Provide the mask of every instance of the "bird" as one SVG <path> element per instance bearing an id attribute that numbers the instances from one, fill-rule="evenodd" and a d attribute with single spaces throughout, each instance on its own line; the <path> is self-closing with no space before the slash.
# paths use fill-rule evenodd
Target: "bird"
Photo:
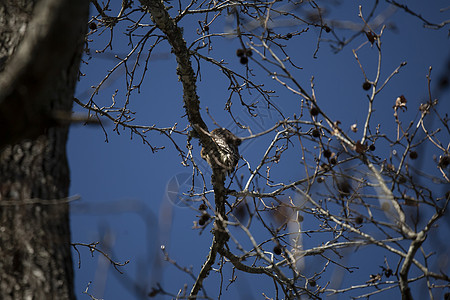
<path id="1" fill-rule="evenodd" d="M 225 128 L 219 128 L 212 130 L 209 134 L 213 141 L 217 147 L 219 153 L 219 157 L 215 157 L 212 149 L 208 149 L 207 147 L 203 146 L 201 152 L 201 157 L 208 162 L 212 169 L 213 167 L 212 160 L 214 160 L 217 166 L 221 167 L 225 176 L 227 173 L 229 177 L 233 173 L 240 158 L 238 147 L 241 143 L 242 139 L 238 137 Z"/>

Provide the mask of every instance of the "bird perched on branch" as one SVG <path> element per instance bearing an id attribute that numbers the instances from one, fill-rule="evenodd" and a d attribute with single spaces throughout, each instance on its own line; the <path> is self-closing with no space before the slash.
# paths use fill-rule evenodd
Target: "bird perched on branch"
<path id="1" fill-rule="evenodd" d="M 212 160 L 213 158 L 217 165 L 223 169 L 224 173 L 230 175 L 234 171 L 237 164 L 240 158 L 238 147 L 242 141 L 239 137 L 236 136 L 228 130 L 224 128 L 218 128 L 211 131 L 210 135 L 212 139 L 216 145 L 219 152 L 219 156 L 217 157 L 214 156 L 214 152 L 210 149 L 203 147 L 201 151 L 201 157 L 206 160 L 211 167 L 213 167 Z"/>

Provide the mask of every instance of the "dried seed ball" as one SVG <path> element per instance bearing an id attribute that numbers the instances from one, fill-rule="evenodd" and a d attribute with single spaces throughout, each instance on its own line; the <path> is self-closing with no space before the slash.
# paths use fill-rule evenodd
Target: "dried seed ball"
<path id="1" fill-rule="evenodd" d="M 362 86 L 363 89 L 365 90 L 369 90 L 371 88 L 372 84 L 370 82 L 366 81 L 365 81 Z"/>
<path id="2" fill-rule="evenodd" d="M 371 151 L 374 151 L 376 148 L 374 144 L 372 144 L 369 146 L 369 150 Z"/>
<path id="3" fill-rule="evenodd" d="M 199 210 L 202 210 L 203 211 L 207 209 L 207 208 L 206 204 L 203 203 L 199 205 Z"/>
<path id="4" fill-rule="evenodd" d="M 341 195 L 346 196 L 344 195 L 349 195 L 351 191 L 351 186 L 349 182 L 345 180 L 341 181 L 338 181 L 337 184 L 337 188 Z"/>
<path id="5" fill-rule="evenodd" d="M 418 158 L 418 155 L 416 151 L 411 151 L 409 154 L 409 156 L 412 160 L 413 158 L 413 160 Z"/>
<path id="6" fill-rule="evenodd" d="M 286 36 L 288 40 L 289 39 L 292 38 L 292 34 L 290 33 L 289 32 Z"/>
<path id="7" fill-rule="evenodd" d="M 324 28 L 327 33 L 329 33 L 331 30 L 331 28 L 325 25 Z"/>
<path id="8" fill-rule="evenodd" d="M 240 63 L 244 65 L 248 63 L 248 58 L 244 56 L 243 55 L 240 59 Z"/>
<path id="9" fill-rule="evenodd" d="M 93 22 L 92 22 L 90 23 L 89 24 L 89 29 L 93 30 L 97 29 L 97 24 Z"/>
<path id="10" fill-rule="evenodd" d="M 330 150 L 329 149 L 325 149 L 323 152 L 324 157 L 329 158 L 331 155 L 332 154 Z"/>
<path id="11" fill-rule="evenodd" d="M 299 213 L 297 218 L 298 222 L 303 222 L 304 221 L 304 217 L 300 214 Z"/>
<path id="12" fill-rule="evenodd" d="M 310 111 L 310 113 L 312 116 L 316 116 L 319 114 L 319 110 L 315 107 L 312 107 Z"/>
<path id="13" fill-rule="evenodd" d="M 204 212 L 202 216 L 201 215 L 201 219 L 204 219 L 202 220 L 206 221 L 210 219 L 210 215 L 209 214 Z"/>
<path id="14" fill-rule="evenodd" d="M 400 175 L 398 178 L 398 182 L 399 184 L 403 184 L 407 182 L 405 181 L 407 181 L 405 177 Z"/>
<path id="15" fill-rule="evenodd" d="M 251 55 L 253 54 L 251 49 L 246 49 L 246 55 L 249 57 L 253 56 Z"/>
<path id="16" fill-rule="evenodd" d="M 363 218 L 360 216 L 359 216 L 355 218 L 355 223 L 358 224 L 362 224 L 363 222 Z"/>
<path id="17" fill-rule="evenodd" d="M 314 280 L 309 280 L 309 284 L 311 287 L 315 287 L 316 285 L 316 281 Z"/>
<path id="18" fill-rule="evenodd" d="M 332 164 L 336 164 L 337 162 L 337 160 L 335 156 L 331 157 L 333 158 L 330 158 L 330 163 Z"/>
<path id="19" fill-rule="evenodd" d="M 321 183 L 325 180 L 324 177 L 321 176 L 317 178 L 317 182 L 320 183 Z"/>
<path id="20" fill-rule="evenodd" d="M 385 273 L 384 271 L 386 277 L 388 278 L 393 275 L 393 270 L 389 268 L 385 269 Z"/>
<path id="21" fill-rule="evenodd" d="M 209 26 L 207 25 L 204 26 L 204 31 L 209 31 Z"/>
<path id="22" fill-rule="evenodd" d="M 210 215 L 209 214 L 204 212 L 200 218 L 198 222 L 198 224 L 202 226 L 205 225 L 206 222 L 210 219 Z"/>
<path id="23" fill-rule="evenodd" d="M 281 246 L 278 245 L 273 248 L 273 252 L 277 255 L 281 255 L 282 251 Z"/>
<path id="24" fill-rule="evenodd" d="M 240 48 L 236 50 L 236 54 L 238 57 L 242 57 L 246 54 L 245 53 L 244 49 L 243 49 Z"/>
<path id="25" fill-rule="evenodd" d="M 320 136 L 320 134 L 319 130 L 315 129 L 313 130 L 312 131 L 312 136 L 316 138 Z"/>
<path id="26" fill-rule="evenodd" d="M 419 107 L 419 109 L 421 112 L 425 112 L 429 109 L 430 105 L 427 103 L 421 103 Z"/>

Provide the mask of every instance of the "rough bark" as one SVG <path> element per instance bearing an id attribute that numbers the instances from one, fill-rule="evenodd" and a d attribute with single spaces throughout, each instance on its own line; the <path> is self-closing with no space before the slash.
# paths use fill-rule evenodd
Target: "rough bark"
<path id="1" fill-rule="evenodd" d="M 70 181 L 65 145 L 67 140 L 68 124 L 58 124 L 56 117 L 62 113 L 70 114 L 74 90 L 78 75 L 89 6 L 89 1 L 43 0 L 38 1 L 24 0 L 9 0 L 0 2 L 0 191 L 0 299 L 75 299 L 73 288 L 73 274 L 70 243 L 69 208 L 66 199 Z"/>

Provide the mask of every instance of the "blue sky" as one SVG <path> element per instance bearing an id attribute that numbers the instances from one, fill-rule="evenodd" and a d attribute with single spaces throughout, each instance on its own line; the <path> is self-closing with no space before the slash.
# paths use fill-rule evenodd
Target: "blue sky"
<path id="1" fill-rule="evenodd" d="M 81 199 L 72 203 L 71 224 L 73 242 L 100 242 L 100 249 L 110 249 L 111 256 L 118 262 L 130 261 L 122 270 L 126 275 L 121 275 L 96 252 L 92 258 L 87 249 L 80 248 L 82 268 L 78 268 L 78 257 L 74 251 L 76 290 L 78 299 L 89 299 L 82 293 L 91 280 L 90 292 L 95 297 L 107 299 L 140 299 L 127 288 L 127 284 L 141 284 L 148 293 L 153 282 L 160 282 L 165 290 L 175 293 L 186 283 L 191 286 L 194 280 L 170 264 L 161 260 L 160 244 L 164 244 L 171 258 L 183 266 L 191 267 L 196 277 L 208 252 L 211 241 L 210 226 L 201 233 L 191 227 L 199 214 L 179 203 L 172 203 L 169 196 L 178 182 L 181 187 L 192 168 L 182 166 L 180 158 L 168 139 L 156 133 L 148 134 L 151 145 L 167 147 L 155 153 L 136 136 L 131 139 L 129 131 L 119 129 L 119 134 L 113 131 L 113 124 L 105 122 L 108 142 L 100 126 L 71 126 L 68 144 L 68 154 L 71 172 L 70 195 L 80 195 Z M 394 127 L 392 106 L 396 97 L 402 94 L 408 99 L 409 110 L 404 114 L 405 119 L 414 117 L 417 111 L 416 107 L 428 97 L 426 77 L 429 66 L 433 66 L 434 79 L 443 71 L 445 62 L 450 53 L 448 29 L 424 29 L 421 21 L 398 10 L 388 21 L 396 24 L 396 30 L 386 30 L 382 38 L 383 46 L 382 77 L 386 78 L 403 60 L 408 63 L 377 98 L 373 123 L 381 123 L 381 128 L 389 131 Z M 337 54 L 333 53 L 327 43 L 321 43 L 317 60 L 313 58 L 318 31 L 312 30 L 292 41 L 288 49 L 295 54 L 294 61 L 304 69 L 294 71 L 295 76 L 305 87 L 309 88 L 311 76 L 315 77 L 316 96 L 331 118 L 341 121 L 344 129 L 355 123 L 362 128 L 367 108 L 366 92 L 361 88 L 364 79 L 351 51 L 366 40 L 360 36 Z M 158 58 L 150 62 L 149 71 L 140 93 L 134 93 L 130 106 L 136 110 L 136 124 L 168 127 L 178 123 L 178 129 L 186 126 L 182 101 L 182 88 L 176 74 L 176 64 L 168 46 L 163 43 L 157 50 Z M 205 112 L 206 106 L 222 127 L 232 126 L 232 121 L 223 109 L 228 94 L 226 81 L 218 69 L 203 62 L 201 66 L 202 79 L 197 82 L 203 117 L 211 130 L 215 127 Z M 99 82 L 116 62 L 106 55 L 95 55 L 80 69 L 87 75 L 78 83 L 77 94 L 81 101 L 87 101 L 85 91 Z M 250 298 L 260 299 L 266 284 L 272 284 L 266 279 L 260 279 L 255 283 L 255 275 L 238 274 L 241 280 L 224 292 L 223 299 Z M 288 116 L 300 113 L 300 101 L 297 96 L 283 89 L 263 73 L 250 60 L 250 67 L 254 68 L 259 80 L 280 94 L 274 103 Z M 231 68 L 245 70 L 234 54 L 240 43 L 235 39 L 222 39 L 215 42 L 213 51 L 208 55 L 228 61 Z M 446 6 L 446 1 L 407 1 L 410 8 L 419 10 L 426 19 L 440 21 L 450 17 L 448 11 L 440 14 L 439 9 Z M 278 120 L 276 115 L 259 106 L 260 118 L 256 120 L 249 119 L 235 100 L 232 111 L 253 128 L 259 130 L 270 127 Z M 101 105 L 109 105 L 114 89 L 119 89 L 118 102 L 123 101 L 124 76 L 120 76 L 94 99 Z M 352 1 L 331 12 L 329 17 L 359 22 L 357 6 L 364 1 Z M 369 77 L 373 79 L 377 52 L 367 46 L 358 53 Z M 244 143 L 241 153 L 245 158 L 260 157 L 266 140 Z M 181 22 L 188 41 L 192 41 L 198 26 L 194 19 Z M 216 299 L 219 276 L 213 274 L 205 281 L 210 296 Z M 116 32 L 113 53 L 127 53 L 126 38 Z M 288 178 L 295 178 L 298 172 L 289 159 L 278 171 Z M 207 173 L 209 168 L 199 157 L 200 148 L 194 139 L 193 146 L 196 160 Z M 104 39 L 109 37 L 105 34 L 90 44 L 91 50 L 103 48 Z M 449 112 L 448 93 L 442 96 L 440 109 Z M 367 251 L 363 249 L 353 256 L 363 261 Z M 225 271 L 225 287 L 230 276 L 230 268 Z M 245 94 L 249 101 L 257 99 L 256 95 Z M 243 131 L 236 131 L 241 137 L 249 134 Z M 185 138 L 178 138 L 179 145 L 184 145 Z M 83 112 L 75 103 L 74 111 Z M 293 156 L 292 161 L 298 162 L 299 158 Z M 378 150 L 381 155 L 387 148 Z"/>

